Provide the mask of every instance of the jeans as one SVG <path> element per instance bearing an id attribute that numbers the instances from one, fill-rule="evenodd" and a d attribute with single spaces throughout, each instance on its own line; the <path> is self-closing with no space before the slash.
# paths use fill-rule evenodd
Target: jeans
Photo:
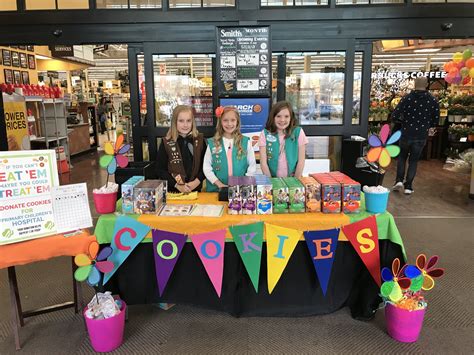
<path id="1" fill-rule="evenodd" d="M 398 157 L 397 168 L 397 173 L 396 182 L 404 182 L 405 188 L 412 189 L 413 180 L 416 174 L 417 166 L 418 161 L 421 155 L 427 139 L 418 140 L 420 139 L 401 138 L 399 146 L 401 151 Z M 405 166 L 408 157 L 408 170 L 405 178 Z"/>

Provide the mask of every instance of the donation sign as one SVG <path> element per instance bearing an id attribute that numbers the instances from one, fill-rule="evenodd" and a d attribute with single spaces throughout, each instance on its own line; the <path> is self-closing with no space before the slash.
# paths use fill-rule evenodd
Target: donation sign
<path id="1" fill-rule="evenodd" d="M 36 150 L 34 151 L 20 151 L 0 152 L 0 245 L 12 243 L 41 237 L 56 234 L 56 227 L 54 222 L 53 205 L 51 194 L 52 186 L 59 186 L 55 153 L 55 150 Z"/>
<path id="2" fill-rule="evenodd" d="M 265 27 L 219 27 L 217 30 L 217 45 L 218 87 L 220 96 L 271 96 L 271 63 L 270 34 L 269 27 Z"/>

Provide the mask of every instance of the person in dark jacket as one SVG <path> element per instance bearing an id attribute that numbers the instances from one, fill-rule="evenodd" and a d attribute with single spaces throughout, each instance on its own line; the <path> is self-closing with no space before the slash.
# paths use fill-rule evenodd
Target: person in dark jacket
<path id="1" fill-rule="evenodd" d="M 427 90 L 427 77 L 415 78 L 415 89 L 403 97 L 392 114 L 392 121 L 401 125 L 400 152 L 398 159 L 396 181 L 393 187 L 393 191 L 400 191 L 404 189 L 405 194 L 410 194 L 414 193 L 413 182 L 416 174 L 417 164 L 427 140 L 430 128 L 435 127 L 439 120 L 439 102 Z M 408 158 L 408 168 L 405 176 L 405 167 Z"/>
<path id="2" fill-rule="evenodd" d="M 189 193 L 193 191 L 200 191 L 202 187 L 202 183 L 204 179 L 203 168 L 203 160 L 206 149 L 205 141 L 202 134 L 197 131 L 196 124 L 191 106 L 179 105 L 173 111 L 170 129 L 165 137 L 163 138 L 157 154 L 157 174 L 160 179 L 167 180 L 168 184 L 168 191 L 175 192 Z"/>

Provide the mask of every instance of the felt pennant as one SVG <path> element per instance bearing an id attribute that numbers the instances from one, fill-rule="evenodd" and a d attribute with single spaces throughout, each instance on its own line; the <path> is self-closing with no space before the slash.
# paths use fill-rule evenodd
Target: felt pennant
<path id="1" fill-rule="evenodd" d="M 304 232 L 304 236 L 316 271 L 323 294 L 326 295 L 327 290 L 337 246 L 339 233 L 339 229 L 331 229 L 329 230 L 308 231 Z"/>
<path id="2" fill-rule="evenodd" d="M 267 261 L 268 289 L 269 293 L 271 294 L 279 280 L 300 238 L 301 234 L 298 230 L 276 226 L 266 223 Z"/>
<path id="3" fill-rule="evenodd" d="M 160 230 L 152 230 L 153 244 L 153 251 L 154 255 L 156 276 L 159 290 L 159 294 L 161 297 L 166 286 L 187 239 L 186 235 L 178 233 L 176 233 Z"/>
<path id="4" fill-rule="evenodd" d="M 193 235 L 189 236 L 201 260 L 215 289 L 219 298 L 221 296 L 223 273 L 225 236 L 226 229 Z"/>
<path id="5" fill-rule="evenodd" d="M 234 240 L 235 244 L 243 262 L 251 280 L 255 290 L 258 293 L 259 278 L 260 270 L 262 249 L 264 226 L 263 222 L 258 222 L 253 224 L 233 226 L 229 228 Z"/>
<path id="6" fill-rule="evenodd" d="M 355 249 L 379 287 L 381 286 L 380 267 L 380 257 L 377 225 L 375 216 L 371 216 L 362 220 L 342 227 L 342 230 Z"/>
<path id="7" fill-rule="evenodd" d="M 105 285 L 110 279 L 120 266 L 132 252 L 135 248 L 145 237 L 151 228 L 139 222 L 132 218 L 124 216 L 118 216 L 115 223 L 113 237 L 111 245 L 113 251 L 108 260 L 113 262 L 114 266 L 113 270 L 104 275 L 104 280 L 103 284 Z"/>

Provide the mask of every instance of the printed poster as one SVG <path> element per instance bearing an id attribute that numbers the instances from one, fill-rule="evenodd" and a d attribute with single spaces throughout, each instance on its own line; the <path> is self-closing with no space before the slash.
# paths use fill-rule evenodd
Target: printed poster
<path id="1" fill-rule="evenodd" d="M 9 151 L 30 150 L 30 143 L 28 129 L 26 105 L 23 97 L 16 95 L 11 95 L 3 94 L 4 109 L 6 129 Z"/>
<path id="2" fill-rule="evenodd" d="M 53 186 L 59 186 L 55 154 L 55 150 L 38 150 L 34 151 L 18 151 L 0 152 L 0 245 L 18 242 L 56 234 L 57 230 L 54 222 L 53 205 L 51 191 Z"/>

